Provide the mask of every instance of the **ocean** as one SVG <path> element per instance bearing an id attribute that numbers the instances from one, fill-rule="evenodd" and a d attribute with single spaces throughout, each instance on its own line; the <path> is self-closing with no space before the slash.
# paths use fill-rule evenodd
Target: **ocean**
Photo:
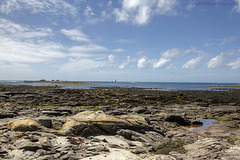
<path id="1" fill-rule="evenodd" d="M 134 87 L 150 89 L 155 90 L 169 91 L 178 90 L 216 90 L 220 88 L 229 89 L 239 88 L 240 87 L 236 87 L 240 85 L 239 83 L 203 83 L 183 82 L 114 82 L 104 81 L 106 82 L 100 81 L 85 81 L 83 82 L 90 83 L 94 83 L 94 85 L 68 85 L 64 84 L 48 83 L 25 83 L 22 81 L 0 81 L 0 83 L 14 84 L 19 85 L 28 85 L 39 86 L 43 85 L 48 86 L 53 86 L 57 85 L 63 88 L 72 89 L 89 89 L 95 87 Z M 225 87 L 228 86 L 230 87 Z"/>

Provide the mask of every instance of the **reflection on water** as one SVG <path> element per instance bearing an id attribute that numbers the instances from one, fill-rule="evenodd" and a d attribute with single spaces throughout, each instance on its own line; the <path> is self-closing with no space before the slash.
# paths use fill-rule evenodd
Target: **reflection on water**
<path id="1" fill-rule="evenodd" d="M 218 120 L 210 119 L 204 119 L 201 117 L 195 119 L 198 120 L 204 124 L 191 125 L 190 128 L 201 129 L 206 129 L 207 127 L 212 125 L 212 123 L 217 121 Z"/>

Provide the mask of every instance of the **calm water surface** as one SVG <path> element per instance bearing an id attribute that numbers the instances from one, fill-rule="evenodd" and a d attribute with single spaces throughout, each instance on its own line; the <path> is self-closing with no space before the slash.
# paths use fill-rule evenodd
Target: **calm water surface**
<path id="1" fill-rule="evenodd" d="M 7 83 L 19 85 L 28 85 L 39 86 L 43 85 L 48 86 L 53 86 L 57 85 L 63 87 L 61 88 L 78 89 L 89 89 L 93 87 L 134 87 L 145 88 L 150 89 L 167 91 L 176 90 L 207 90 L 217 88 L 216 86 L 221 85 L 230 85 L 232 86 L 237 85 L 235 86 L 240 85 L 240 84 L 236 83 L 198 83 L 178 82 L 111 82 L 87 81 L 87 83 L 96 83 L 99 85 L 70 85 L 51 83 L 26 83 L 19 81 L 0 81 L 0 83 Z M 222 88 L 236 88 L 234 87 L 219 87 Z"/>

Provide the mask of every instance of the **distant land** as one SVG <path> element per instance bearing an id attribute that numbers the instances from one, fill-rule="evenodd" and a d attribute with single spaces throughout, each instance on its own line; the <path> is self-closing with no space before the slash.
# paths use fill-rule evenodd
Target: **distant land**
<path id="1" fill-rule="evenodd" d="M 90 83 L 84 82 L 72 81 L 68 81 L 54 80 L 48 81 L 50 80 L 41 79 L 43 80 L 29 81 L 27 80 L 22 82 L 27 83 L 54 83 L 58 84 L 71 85 L 99 85 L 96 83 Z"/>

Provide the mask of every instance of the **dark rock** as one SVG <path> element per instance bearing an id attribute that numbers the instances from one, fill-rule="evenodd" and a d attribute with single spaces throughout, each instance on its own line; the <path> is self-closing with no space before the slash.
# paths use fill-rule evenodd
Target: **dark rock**
<path id="1" fill-rule="evenodd" d="M 60 112 L 64 115 L 65 113 L 67 115 L 72 114 L 74 109 L 73 108 L 65 107 L 60 107 L 53 110 L 56 110 L 54 111 Z"/>
<path id="2" fill-rule="evenodd" d="M 8 153 L 6 149 L 1 146 L 0 147 L 0 158 L 4 158 L 7 154 Z"/>
<path id="3" fill-rule="evenodd" d="M 118 131 L 117 134 L 120 135 L 129 140 L 132 140 L 142 142 L 149 143 L 153 143 L 153 140 L 145 134 L 143 134 L 130 130 L 126 129 L 122 129 Z"/>
<path id="4" fill-rule="evenodd" d="M 54 116 L 60 116 L 63 114 L 59 111 L 55 111 L 49 110 L 50 111 L 43 110 L 45 111 L 41 111 L 43 114 L 51 116 L 51 115 Z"/>
<path id="5" fill-rule="evenodd" d="M 145 119 L 148 124 L 148 125 L 152 125 L 149 119 L 150 118 L 145 118 Z"/>
<path id="6" fill-rule="evenodd" d="M 143 113 L 147 111 L 147 108 L 145 107 L 140 106 L 142 107 L 137 107 L 133 109 L 133 112 L 135 112 L 139 114 Z"/>
<path id="7" fill-rule="evenodd" d="M 60 118 L 53 118 L 51 124 L 52 122 L 52 128 L 54 129 L 58 129 L 58 130 L 62 128 L 62 125 L 66 122 L 66 118 L 62 117 L 58 117 Z"/>
<path id="8" fill-rule="evenodd" d="M 181 116 L 171 115 L 165 119 L 167 120 L 165 121 L 171 122 L 175 122 L 180 125 L 189 125 L 190 124 L 189 121 L 187 121 L 183 118 Z"/>
<path id="9" fill-rule="evenodd" d="M 42 116 L 37 118 L 36 117 L 36 121 L 43 126 L 48 128 L 52 128 L 52 119 L 48 117 L 44 116 Z"/>
<path id="10" fill-rule="evenodd" d="M 12 111 L 6 110 L 0 110 L 0 119 L 5 118 L 12 118 L 16 116 L 16 113 Z"/>
<path id="11" fill-rule="evenodd" d="M 145 149 L 137 149 L 130 151 L 135 154 L 143 154 L 147 153 L 147 150 Z"/>
<path id="12" fill-rule="evenodd" d="M 25 139 L 21 139 L 23 140 L 18 140 L 13 144 L 19 149 L 24 149 L 28 150 L 35 151 L 42 148 L 43 147 L 39 144 L 34 142 L 29 141 L 31 140 Z"/>
<path id="13" fill-rule="evenodd" d="M 203 123 L 202 122 L 198 120 L 195 120 L 190 123 L 193 125 L 203 125 Z"/>

